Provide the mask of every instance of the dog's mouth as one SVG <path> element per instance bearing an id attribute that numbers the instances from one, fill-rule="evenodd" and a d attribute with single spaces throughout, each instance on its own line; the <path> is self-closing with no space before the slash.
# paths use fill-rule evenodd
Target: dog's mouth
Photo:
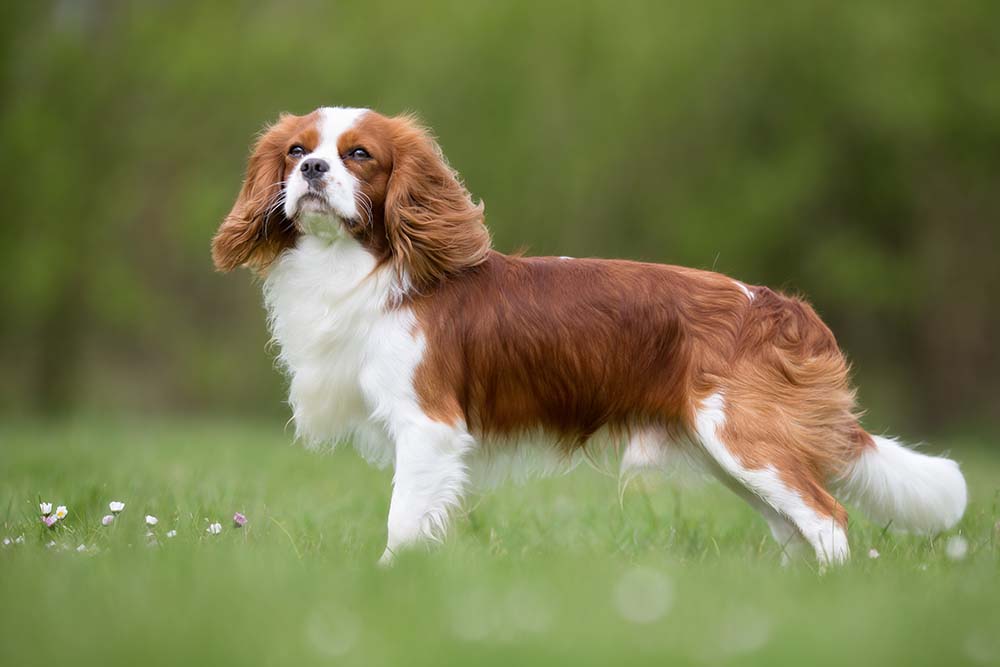
<path id="1" fill-rule="evenodd" d="M 302 194 L 299 199 L 300 204 L 307 201 L 311 201 L 320 202 L 325 204 L 327 200 L 326 196 L 321 192 L 316 190 L 309 190 Z"/>
<path id="2" fill-rule="evenodd" d="M 297 201 L 296 207 L 295 218 L 298 218 L 304 215 L 335 215 L 334 211 L 325 195 L 314 190 L 310 190 L 302 194 Z"/>
<path id="3" fill-rule="evenodd" d="M 291 219 L 292 224 L 301 232 L 321 236 L 338 235 L 340 229 L 352 229 L 356 225 L 357 221 L 346 217 L 336 208 L 329 201 L 325 194 L 314 190 L 309 190 L 301 195 L 297 200 L 294 214 Z"/>

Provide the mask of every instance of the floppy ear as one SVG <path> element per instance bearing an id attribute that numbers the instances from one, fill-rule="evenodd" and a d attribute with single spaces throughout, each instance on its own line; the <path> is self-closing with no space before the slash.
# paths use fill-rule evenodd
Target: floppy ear
<path id="1" fill-rule="evenodd" d="M 406 273 L 411 283 L 418 289 L 429 286 L 448 276 L 485 261 L 491 246 L 489 233 L 484 223 L 484 204 L 473 202 L 470 195 L 443 157 L 440 147 L 425 129 L 408 115 L 391 119 L 395 126 L 393 134 L 393 167 L 387 187 L 385 202 L 385 223 L 392 259 L 400 273 Z"/>
<path id="2" fill-rule="evenodd" d="M 258 140 L 248 164 L 247 174 L 235 204 L 212 239 L 212 255 L 216 270 L 226 272 L 243 265 L 262 271 L 275 259 L 282 249 L 294 244 L 296 233 L 293 223 L 286 218 L 280 203 L 284 176 L 284 147 L 271 130 Z"/>

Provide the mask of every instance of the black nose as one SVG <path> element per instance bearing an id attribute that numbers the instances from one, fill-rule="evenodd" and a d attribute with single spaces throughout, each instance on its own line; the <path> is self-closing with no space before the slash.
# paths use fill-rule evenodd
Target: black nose
<path id="1" fill-rule="evenodd" d="M 329 163 L 323 159 L 315 158 L 309 158 L 302 162 L 300 169 L 306 179 L 311 180 L 320 178 L 324 174 L 329 171 Z"/>

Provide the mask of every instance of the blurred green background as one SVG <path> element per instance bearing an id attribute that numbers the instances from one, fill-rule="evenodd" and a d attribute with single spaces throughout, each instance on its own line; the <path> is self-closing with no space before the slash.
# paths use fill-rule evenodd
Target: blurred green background
<path id="1" fill-rule="evenodd" d="M 871 427 L 911 435 L 999 432 L 1000 362 L 993 339 L 998 327 L 1000 216 L 1000 3 L 990 0 L 897 3 L 577 2 L 133 2 L 66 0 L 7 4 L 1 24 L 0 191 L 4 205 L 0 289 L 0 414 L 133 413 L 285 416 L 283 381 L 272 365 L 257 284 L 245 273 L 223 277 L 212 273 L 208 241 L 235 197 L 252 137 L 281 111 L 303 113 L 321 105 L 369 106 L 388 114 L 414 110 L 437 132 L 445 152 L 486 208 L 497 248 L 506 251 L 633 258 L 711 268 L 757 283 L 806 294 L 832 327 L 854 364 Z"/>
<path id="2" fill-rule="evenodd" d="M 488 2 L 180 2 L 165 0 L 42 0 L 5 4 L 0 29 L 0 225 L 0 540 L 0 652 L 1 664 L 497 664 L 643 664 L 988 665 L 997 661 L 1000 531 L 1000 357 L 993 342 L 1000 323 L 1000 3 L 995 0 L 814 2 Z M 817 578 L 812 559 L 778 571 L 778 549 L 753 511 L 719 486 L 689 489 L 641 479 L 624 492 L 615 476 L 588 470 L 471 499 L 444 547 L 406 555 L 389 573 L 373 566 L 383 547 L 391 472 L 372 470 L 347 448 L 326 459 L 291 445 L 283 377 L 274 369 L 258 284 L 248 273 L 214 274 L 209 239 L 235 199 L 253 136 L 282 111 L 303 113 L 321 105 L 369 106 L 386 113 L 416 112 L 435 130 L 449 159 L 485 207 L 498 250 L 562 255 L 623 257 L 709 268 L 810 297 L 852 360 L 869 428 L 957 450 L 973 500 L 960 526 L 941 538 L 902 537 L 851 513 L 852 565 Z M 39 501 L 69 505 L 69 517 L 50 531 L 37 520 Z M 628 613 L 652 600 L 665 605 L 653 623 L 636 623 Z M 99 521 L 112 499 L 129 507 L 108 529 Z M 230 527 L 234 510 L 250 517 L 246 529 Z M 222 536 L 205 533 L 210 520 L 227 524 Z M 146 538 L 145 513 L 161 519 Z"/>

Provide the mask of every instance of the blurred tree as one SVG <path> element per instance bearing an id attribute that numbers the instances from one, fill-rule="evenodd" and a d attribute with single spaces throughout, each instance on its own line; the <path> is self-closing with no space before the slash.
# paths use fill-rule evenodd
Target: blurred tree
<path id="1" fill-rule="evenodd" d="M 498 248 L 543 253 L 630 257 L 704 267 L 809 295 L 856 364 L 864 402 L 896 428 L 996 427 L 1000 406 L 1000 359 L 990 343 L 998 324 L 1000 213 L 1000 40 L 1000 4 L 986 0 L 899 5 L 889 2 L 780 4 L 636 2 L 212 3 L 63 1 L 13 4 L 0 29 L 0 150 L 6 227 L 0 257 L 9 275 L 0 285 L 4 410 L 283 410 L 281 378 L 270 366 L 258 289 L 247 276 L 214 276 L 206 245 L 237 192 L 249 142 L 257 130 L 284 109 L 301 113 L 323 104 L 369 106 L 388 113 L 415 110 L 435 129 L 453 165 L 484 201 Z"/>

